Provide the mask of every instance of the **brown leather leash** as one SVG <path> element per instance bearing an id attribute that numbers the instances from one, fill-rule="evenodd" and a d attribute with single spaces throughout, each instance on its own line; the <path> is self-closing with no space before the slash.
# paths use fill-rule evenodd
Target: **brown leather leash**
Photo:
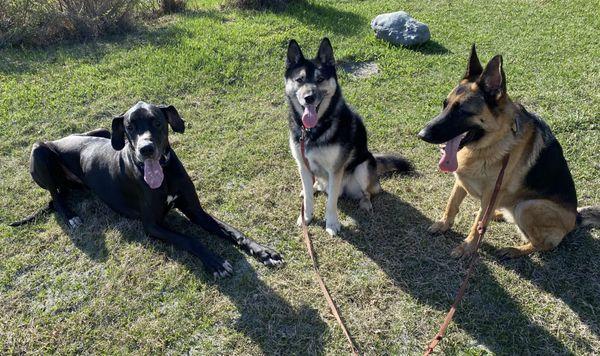
<path id="1" fill-rule="evenodd" d="M 307 224 L 304 215 L 305 210 L 304 201 L 302 199 L 301 210 L 301 223 L 303 238 L 306 245 L 309 256 L 311 259 L 313 268 L 317 277 L 317 281 L 330 309 L 346 338 L 351 349 L 352 354 L 358 356 L 359 352 L 350 335 L 341 317 L 337 307 L 331 296 L 325 283 L 320 273 L 313 247 L 308 230 Z M 300 148 L 303 161 L 312 176 L 314 184 L 314 175 L 310 169 L 309 163 L 305 154 L 305 149 L 306 129 L 302 127 L 300 142 Z"/>
<path id="2" fill-rule="evenodd" d="M 430 355 L 441 340 L 442 340 L 459 304 L 461 301 L 465 293 L 469 278 L 473 272 L 475 264 L 479 257 L 478 250 L 484 235 L 487 229 L 487 225 L 494 208 L 501 186 L 505 170 L 509 160 L 509 153 L 503 158 L 501 170 L 500 169 L 490 201 L 485 210 L 484 215 L 478 224 L 477 229 L 478 236 L 475 251 L 471 259 L 466 275 L 461 284 L 455 299 L 440 328 L 437 334 L 430 342 L 424 354 L 424 356 Z"/>

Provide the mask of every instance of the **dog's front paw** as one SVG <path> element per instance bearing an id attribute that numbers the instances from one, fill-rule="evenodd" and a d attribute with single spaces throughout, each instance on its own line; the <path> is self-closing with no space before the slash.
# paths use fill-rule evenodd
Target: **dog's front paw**
<path id="1" fill-rule="evenodd" d="M 428 228 L 428 232 L 432 234 L 436 234 L 445 232 L 450 228 L 450 224 L 445 221 L 438 221 L 434 223 Z"/>
<path id="2" fill-rule="evenodd" d="M 299 215 L 299 216 L 296 223 L 298 227 L 301 227 L 302 225 L 302 215 Z M 311 217 L 305 215 L 306 226 L 310 224 L 312 220 L 312 216 L 309 216 Z"/>
<path id="3" fill-rule="evenodd" d="M 507 248 L 503 248 L 498 251 L 498 257 L 502 260 L 513 259 L 519 257 L 520 257 L 524 254 L 523 253 L 520 249 L 513 247 L 505 247 Z"/>
<path id="4" fill-rule="evenodd" d="M 74 217 L 68 220 L 68 224 L 71 229 L 76 229 L 82 225 L 83 223 L 82 219 L 78 216 L 74 216 Z"/>
<path id="5" fill-rule="evenodd" d="M 233 273 L 233 268 L 229 261 L 226 260 L 215 254 L 211 254 L 203 256 L 202 261 L 207 272 L 207 273 L 211 274 L 216 278 L 230 277 Z"/>
<path id="6" fill-rule="evenodd" d="M 284 259 L 279 253 L 274 250 L 264 246 L 256 244 L 250 248 L 250 252 L 257 260 L 267 266 L 272 267 L 278 267 L 284 265 Z"/>
<path id="7" fill-rule="evenodd" d="M 451 256 L 455 258 L 467 257 L 474 253 L 476 244 L 475 243 L 471 243 L 463 242 L 451 252 Z"/>
<path id="8" fill-rule="evenodd" d="M 359 207 L 365 211 L 368 212 L 372 212 L 373 208 L 372 204 L 370 199 L 364 198 L 362 198 L 359 203 Z"/>
<path id="9" fill-rule="evenodd" d="M 326 231 L 329 235 L 334 236 L 340 231 L 341 227 L 341 225 L 338 219 L 327 219 L 326 226 Z"/>

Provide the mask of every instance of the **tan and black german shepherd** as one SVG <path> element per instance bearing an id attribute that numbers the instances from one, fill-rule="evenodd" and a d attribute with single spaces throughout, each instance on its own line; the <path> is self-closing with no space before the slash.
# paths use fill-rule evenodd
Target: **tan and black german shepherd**
<path id="1" fill-rule="evenodd" d="M 473 45 L 466 72 L 463 78 L 444 100 L 442 112 L 428 124 L 417 136 L 430 143 L 438 144 L 445 143 L 439 166 L 442 171 L 454 172 L 456 180 L 442 219 L 428 228 L 431 233 L 444 232 L 451 227 L 460 205 L 467 193 L 481 201 L 479 213 L 465 241 L 451 253 L 455 258 L 474 253 L 477 233 L 476 228 L 490 199 L 505 155 L 510 153 L 510 158 L 496 205 L 496 217 L 515 223 L 527 243 L 521 246 L 500 249 L 500 256 L 504 258 L 514 258 L 538 251 L 550 250 L 557 246 L 567 234 L 579 225 L 600 225 L 600 206 L 577 209 L 577 198 L 574 183 L 559 143 L 546 123 L 537 116 L 528 112 L 519 104 L 512 101 L 507 94 L 501 55 L 494 56 L 483 70 Z"/>

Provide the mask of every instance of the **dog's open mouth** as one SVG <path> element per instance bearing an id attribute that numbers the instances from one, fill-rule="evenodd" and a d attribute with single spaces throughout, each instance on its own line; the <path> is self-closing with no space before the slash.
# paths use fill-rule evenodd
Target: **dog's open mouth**
<path id="1" fill-rule="evenodd" d="M 159 159 L 144 159 L 144 179 L 145 181 L 151 189 L 156 189 L 160 187 L 164 178 L 164 174 Z"/>
<path id="2" fill-rule="evenodd" d="M 312 128 L 317 125 L 318 118 L 317 113 L 318 109 L 318 105 L 316 105 L 310 104 L 312 105 L 308 105 L 304 106 L 304 111 L 302 115 L 302 123 L 304 127 L 308 129 Z"/>
<path id="3" fill-rule="evenodd" d="M 466 132 L 462 133 L 441 145 L 442 156 L 438 164 L 440 169 L 444 172 L 455 172 L 458 167 L 457 152 L 468 144 L 477 140 L 483 135 L 483 130 L 479 129 L 473 129 Z"/>

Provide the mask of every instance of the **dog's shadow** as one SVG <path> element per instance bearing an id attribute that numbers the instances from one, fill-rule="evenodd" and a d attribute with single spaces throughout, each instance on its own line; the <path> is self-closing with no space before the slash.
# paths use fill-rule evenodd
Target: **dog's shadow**
<path id="1" fill-rule="evenodd" d="M 600 315 L 597 311 L 597 304 L 600 299 L 600 259 L 600 241 L 593 237 L 589 229 L 579 228 L 567 235 L 563 241 L 555 250 L 538 254 L 537 260 L 528 257 L 512 260 L 507 260 L 502 262 L 503 267 L 516 273 L 522 278 L 526 279 L 545 292 L 553 295 L 569 306 L 569 307 L 589 329 L 595 335 L 600 335 Z M 493 254 L 497 252 L 496 248 L 487 245 L 483 248 Z"/>
<path id="2" fill-rule="evenodd" d="M 340 199 L 339 208 L 357 222 L 357 227 L 343 230 L 340 236 L 354 245 L 376 263 L 396 285 L 419 301 L 439 311 L 447 311 L 466 272 L 467 261 L 450 258 L 450 252 L 465 237 L 449 231 L 443 236 L 432 236 L 426 232 L 432 221 L 412 206 L 393 195 L 385 192 L 373 198 L 374 213 L 368 213 L 359 209 L 356 202 Z M 496 277 L 486 264 L 479 263 L 471 280 L 465 297 L 454 319 L 458 326 L 495 353 L 520 353 L 524 350 L 544 350 L 559 353 L 567 352 L 565 346 L 546 329 L 532 321 L 504 288 L 497 282 Z M 549 285 L 539 284 L 544 290 L 552 291 L 552 284 L 556 279 L 552 274 L 564 261 L 552 262 L 553 270 L 544 269 L 527 272 L 536 275 L 544 275 Z M 589 299 L 598 295 L 598 286 L 588 282 Z M 433 337 L 442 321 L 442 316 L 430 331 L 424 331 Z M 509 338 L 499 337 L 498 329 L 511 334 Z M 582 300 L 577 308 L 583 315 L 586 303 Z M 588 318 L 588 325 L 597 325 L 597 320 Z M 517 267 L 526 263 L 526 258 L 516 262 Z M 560 292 L 555 294 L 571 305 Z M 600 273 L 597 268 L 592 274 L 597 277 Z M 599 248 L 596 243 L 593 249 L 597 254 Z M 595 315 L 588 310 L 587 316 Z M 576 264 L 575 257 L 570 264 Z M 492 259 L 496 256 L 484 256 Z M 580 266 L 580 270 L 589 268 Z M 518 272 L 524 276 L 528 273 Z"/>
<path id="3" fill-rule="evenodd" d="M 234 328 L 258 345 L 263 354 L 307 354 L 320 355 L 324 354 L 322 336 L 327 334 L 327 325 L 320 316 L 317 310 L 306 305 L 294 307 L 260 279 L 255 268 L 247 261 L 252 258 L 244 254 L 232 244 L 206 232 L 193 224 L 177 211 L 171 211 L 165 220 L 168 227 L 173 230 L 198 239 L 213 251 L 223 251 L 222 256 L 230 261 L 234 268 L 234 274 L 231 278 L 215 279 L 204 271 L 202 264 L 195 256 L 149 237 L 143 233 L 141 222 L 124 218 L 112 211 L 92 194 L 82 190 L 72 192 L 68 202 L 74 210 L 79 213 L 84 221 L 82 226 L 75 230 L 71 229 L 58 218 L 59 223 L 65 234 L 70 237 L 74 245 L 95 262 L 105 262 L 110 253 L 107 249 L 105 231 L 112 229 L 118 231 L 124 241 L 131 243 L 140 243 L 147 246 L 186 267 L 196 279 L 206 284 L 213 284 L 234 304 L 240 316 L 237 320 L 219 321 Z M 269 267 L 260 265 L 256 268 L 264 269 L 263 273 L 269 273 Z"/>

